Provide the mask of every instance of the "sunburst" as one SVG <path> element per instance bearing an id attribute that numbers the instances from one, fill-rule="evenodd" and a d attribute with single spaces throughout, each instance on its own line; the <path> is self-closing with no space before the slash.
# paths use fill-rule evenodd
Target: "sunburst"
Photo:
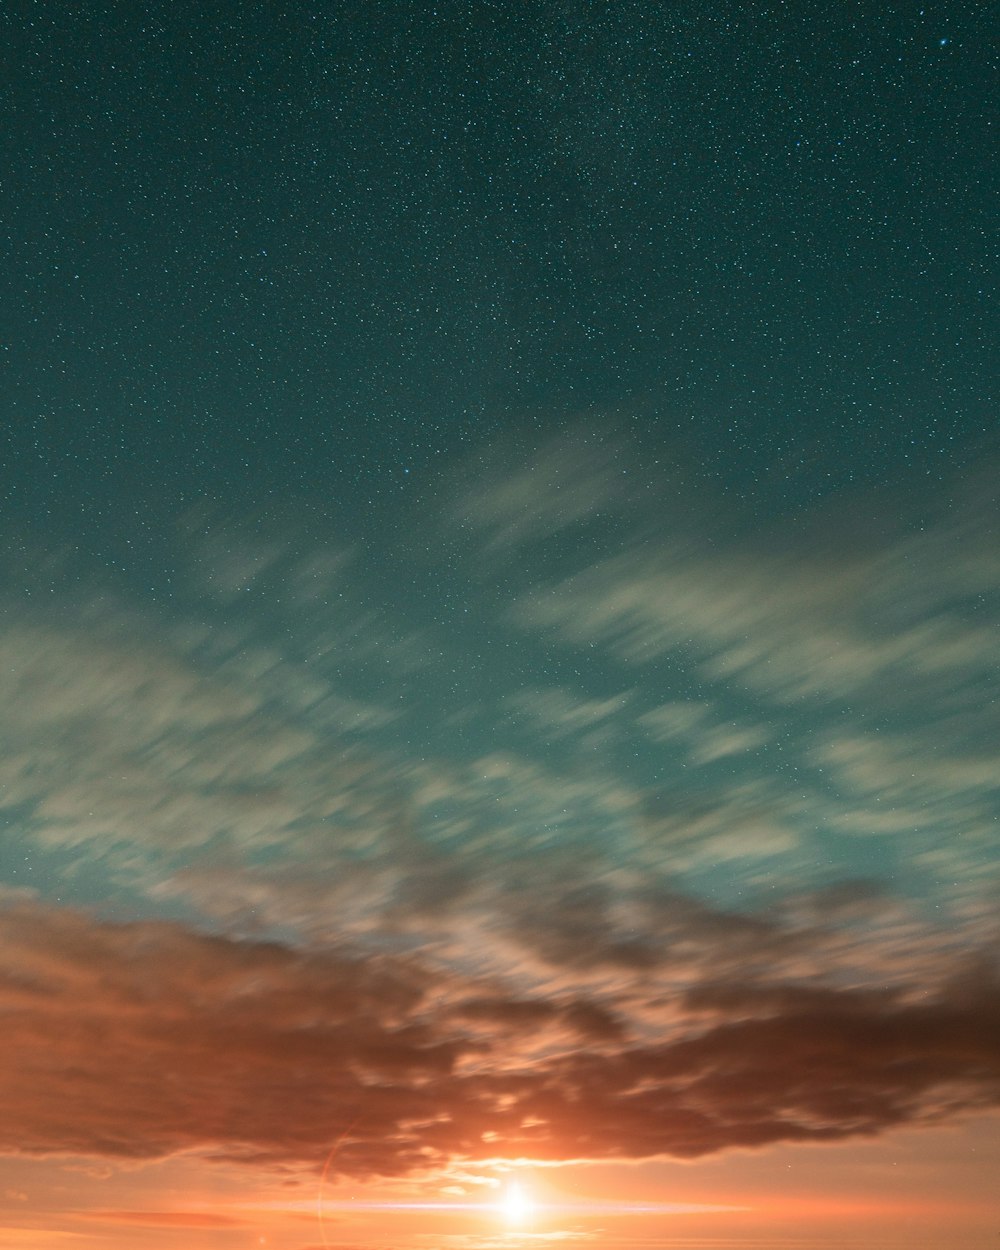
<path id="1" fill-rule="evenodd" d="M 501 1208 L 508 1223 L 515 1224 L 520 1224 L 526 1221 L 531 1215 L 534 1205 L 529 1194 L 518 1181 L 514 1180 L 507 1185 L 501 1204 Z"/>

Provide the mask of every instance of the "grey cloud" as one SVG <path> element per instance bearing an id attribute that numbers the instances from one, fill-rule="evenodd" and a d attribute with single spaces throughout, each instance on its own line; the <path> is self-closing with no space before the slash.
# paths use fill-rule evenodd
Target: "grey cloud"
<path id="1" fill-rule="evenodd" d="M 520 453 L 496 449 L 489 482 L 477 481 L 472 489 L 465 487 L 453 512 L 453 520 L 460 525 L 472 527 L 484 538 L 486 552 L 495 559 L 527 544 L 550 538 L 571 527 L 603 515 L 621 513 L 629 495 L 627 479 L 611 448 L 602 445 L 603 440 L 580 435 L 553 440 L 525 465 Z"/>
<path id="2" fill-rule="evenodd" d="M 737 682 L 782 703 L 804 696 L 842 698 L 869 689 L 895 673 L 926 684 L 941 674 L 953 681 L 994 676 L 995 637 L 981 609 L 995 610 L 1000 578 L 996 556 L 996 499 L 980 483 L 954 482 L 950 507 L 941 506 L 928 524 L 908 530 L 897 521 L 864 532 L 850 510 L 862 505 L 842 503 L 803 521 L 737 541 L 728 534 L 722 517 L 701 508 L 667 502 L 660 530 L 634 501 L 626 510 L 633 529 L 595 546 L 594 560 L 574 573 L 525 590 L 513 610 L 513 619 L 525 628 L 550 630 L 575 643 L 602 642 L 628 661 L 646 663 L 672 651 L 689 651 L 712 679 Z M 976 617 L 968 611 L 978 597 Z M 526 470 L 524 491 L 532 478 Z"/>

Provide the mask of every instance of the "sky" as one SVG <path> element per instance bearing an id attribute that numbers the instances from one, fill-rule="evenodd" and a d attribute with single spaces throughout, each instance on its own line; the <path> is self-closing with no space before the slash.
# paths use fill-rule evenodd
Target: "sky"
<path id="1" fill-rule="evenodd" d="M 995 69 L 986 4 L 498 2 L 14 3 L 3 9 L 0 504 L 0 1250 L 663 1250 L 984 1250 L 997 1244 L 1000 1152 L 1000 514 L 998 510 Z"/>

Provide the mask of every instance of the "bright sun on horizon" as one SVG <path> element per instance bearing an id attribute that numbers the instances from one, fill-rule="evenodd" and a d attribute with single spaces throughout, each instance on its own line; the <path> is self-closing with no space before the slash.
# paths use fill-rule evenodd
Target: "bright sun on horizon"
<path id="1" fill-rule="evenodd" d="M 534 1204 L 523 1186 L 517 1181 L 511 1181 L 506 1188 L 501 1204 L 501 1208 L 506 1219 L 510 1223 L 521 1223 L 528 1218 L 534 1208 Z"/>

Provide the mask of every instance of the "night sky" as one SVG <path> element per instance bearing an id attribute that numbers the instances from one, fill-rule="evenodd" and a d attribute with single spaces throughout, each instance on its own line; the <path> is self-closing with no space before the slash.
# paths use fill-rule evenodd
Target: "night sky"
<path id="1" fill-rule="evenodd" d="M 20 3 L 2 7 L 0 423 L 0 1250 L 510 1250 L 548 1242 L 607 1250 L 995 1248 L 1000 1157 L 1000 566 L 995 15 L 987 4 L 647 3 Z"/>

